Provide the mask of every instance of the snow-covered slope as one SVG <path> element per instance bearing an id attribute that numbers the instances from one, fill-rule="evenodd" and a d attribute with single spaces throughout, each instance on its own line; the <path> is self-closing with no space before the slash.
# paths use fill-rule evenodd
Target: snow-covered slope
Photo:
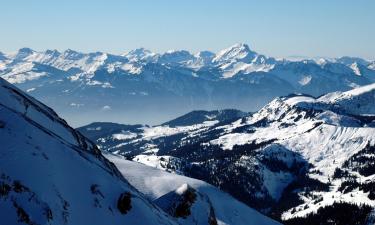
<path id="1" fill-rule="evenodd" d="M 1 144 L 0 153 L 0 206 L 1 224 L 125 224 L 177 224 L 175 220 L 161 210 L 143 196 L 124 179 L 115 166 L 102 156 L 100 152 L 94 144 L 72 128 L 51 109 L 34 99 L 0 78 L 0 140 Z M 119 199 L 122 194 L 127 197 Z"/>
<path id="2" fill-rule="evenodd" d="M 179 221 L 182 224 L 209 224 L 209 215 L 216 217 L 217 225 L 233 224 L 234 225 L 266 225 L 279 224 L 236 200 L 229 195 L 210 185 L 202 181 L 166 172 L 153 168 L 145 166 L 139 163 L 129 161 L 120 156 L 109 154 L 104 155 L 115 164 L 126 179 L 134 186 L 152 200 L 158 204 L 163 208 L 168 208 L 168 201 L 176 197 L 174 193 L 180 195 L 186 192 L 189 187 L 195 191 L 198 199 L 192 204 L 190 209 L 191 213 L 186 218 L 180 217 Z M 213 212 L 209 213 L 212 206 Z"/>
<path id="3" fill-rule="evenodd" d="M 206 181 L 230 193 L 235 197 L 249 205 L 282 220 L 286 223 L 294 224 L 295 218 L 306 217 L 301 223 L 307 222 L 317 212 L 322 213 L 321 222 L 325 223 L 333 218 L 323 217 L 325 212 L 341 207 L 347 209 L 344 213 L 354 216 L 357 212 L 366 218 L 369 208 L 361 209 L 361 204 L 365 204 L 371 208 L 375 206 L 375 188 L 373 180 L 375 173 L 373 159 L 375 152 L 375 114 L 374 110 L 375 98 L 374 94 L 375 86 L 371 84 L 345 92 L 335 92 L 317 98 L 306 95 L 292 95 L 285 97 L 276 98 L 257 112 L 232 121 L 218 122 L 202 129 L 189 130 L 187 126 L 182 126 L 177 129 L 186 131 L 177 134 L 170 131 L 170 127 L 158 127 L 158 135 L 147 137 L 147 129 L 138 134 L 137 138 L 120 142 L 124 149 L 116 149 L 118 153 L 150 166 L 169 171 L 175 172 Z M 135 146 L 142 146 L 140 151 L 132 148 Z M 102 150 L 112 150 L 102 145 Z M 204 126 L 205 122 L 193 126 Z M 338 214 L 333 220 L 338 219 Z"/>
<path id="4" fill-rule="evenodd" d="M 100 120 L 104 117 L 109 118 L 110 122 L 159 124 L 192 110 L 213 110 L 227 108 L 234 108 L 245 111 L 256 111 L 275 97 L 298 93 L 310 94 L 316 97 L 333 91 L 345 91 L 375 82 L 375 71 L 370 61 L 358 58 L 350 58 L 290 61 L 285 59 L 278 60 L 258 53 L 245 44 L 236 44 L 216 53 L 201 51 L 194 54 L 184 50 L 176 50 L 158 54 L 143 48 L 136 49 L 119 56 L 101 52 L 83 53 L 69 49 L 62 52 L 55 50 L 37 51 L 27 48 L 23 48 L 12 54 L 0 54 L 0 76 L 49 105 L 75 125 L 81 125 Z"/>

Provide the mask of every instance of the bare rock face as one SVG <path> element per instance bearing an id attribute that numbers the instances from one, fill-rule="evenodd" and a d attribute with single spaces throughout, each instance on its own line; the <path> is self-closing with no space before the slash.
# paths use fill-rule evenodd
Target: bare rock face
<path id="1" fill-rule="evenodd" d="M 127 214 L 128 211 L 132 208 L 131 203 L 131 194 L 129 192 L 125 192 L 121 194 L 118 200 L 117 205 L 118 210 L 123 214 Z"/>
<path id="2" fill-rule="evenodd" d="M 190 210 L 192 205 L 193 205 L 196 200 L 197 197 L 196 192 L 194 189 L 189 186 L 188 185 L 186 189 L 182 194 L 180 200 L 175 209 L 174 214 L 175 217 L 181 217 L 185 218 L 191 214 Z"/>
<path id="3" fill-rule="evenodd" d="M 198 224 L 217 225 L 217 222 L 214 211 L 208 196 L 199 192 L 187 184 L 183 184 L 183 185 L 176 189 L 176 190 L 166 194 L 155 200 L 155 203 L 169 214 L 174 217 L 178 219 L 179 223 L 186 225 L 193 224 Z"/>

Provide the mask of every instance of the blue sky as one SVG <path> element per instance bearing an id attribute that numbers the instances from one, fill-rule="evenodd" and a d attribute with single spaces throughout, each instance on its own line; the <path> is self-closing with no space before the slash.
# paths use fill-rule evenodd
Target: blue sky
<path id="1" fill-rule="evenodd" d="M 375 0 L 223 0 L 80 0 L 1 0 L 0 13 L 0 51 L 7 52 L 14 51 L 22 47 L 30 47 L 37 50 L 54 49 L 63 50 L 68 48 L 84 51 L 101 51 L 120 53 L 139 47 L 145 47 L 157 52 L 162 52 L 169 49 L 206 50 L 216 51 L 238 42 L 248 43 L 252 49 L 264 54 L 277 57 L 297 55 L 306 56 L 321 56 L 332 57 L 348 55 L 375 59 Z"/>

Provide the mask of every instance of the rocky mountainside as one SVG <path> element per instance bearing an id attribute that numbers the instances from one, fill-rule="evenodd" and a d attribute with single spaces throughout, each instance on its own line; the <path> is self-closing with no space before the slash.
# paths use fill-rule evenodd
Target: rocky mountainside
<path id="1" fill-rule="evenodd" d="M 234 108 L 246 111 L 256 111 L 275 97 L 296 93 L 310 94 L 316 97 L 334 91 L 346 91 L 356 87 L 375 82 L 374 63 L 363 59 L 347 57 L 336 59 L 325 59 L 292 61 L 283 59 L 279 60 L 256 53 L 247 44 L 237 44 L 216 53 L 202 51 L 195 54 L 183 50 L 171 51 L 159 54 L 142 48 L 130 51 L 122 55 L 117 55 L 100 52 L 82 53 L 70 49 L 62 52 L 51 50 L 40 52 L 27 48 L 23 48 L 13 54 L 0 54 L 0 76 L 52 107 L 75 125 L 87 124 L 91 122 L 104 120 L 112 122 L 145 123 L 158 124 L 189 111 L 200 109 L 208 110 Z"/>
<path id="2" fill-rule="evenodd" d="M 124 129 L 117 133 L 109 133 L 98 138 L 92 138 L 103 151 L 115 152 L 135 161 L 167 171 L 182 174 L 205 181 L 228 192 L 241 201 L 287 224 L 312 224 L 334 222 L 334 224 L 364 224 L 372 220 L 372 211 L 375 204 L 375 186 L 373 180 L 375 173 L 373 160 L 375 156 L 375 85 L 371 84 L 345 92 L 333 92 L 318 98 L 307 95 L 292 95 L 275 99 L 255 113 L 230 120 L 221 121 L 213 118 L 193 124 L 171 126 L 168 122 L 163 125 L 151 127 L 137 127 L 136 132 Z M 79 129 L 90 138 L 85 129 L 99 129 L 100 124 Z M 112 142 L 123 133 L 127 134 L 126 138 Z"/>

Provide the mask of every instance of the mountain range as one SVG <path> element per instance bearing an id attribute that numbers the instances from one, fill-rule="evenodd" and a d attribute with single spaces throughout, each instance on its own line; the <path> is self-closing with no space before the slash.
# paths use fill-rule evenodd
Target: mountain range
<path id="1" fill-rule="evenodd" d="M 205 181 L 227 192 L 244 203 L 285 224 L 374 224 L 375 190 L 374 178 L 375 174 L 375 83 L 343 92 L 331 92 L 319 97 L 303 94 L 296 94 L 276 98 L 254 113 L 246 113 L 236 110 L 194 111 L 158 126 L 136 125 L 125 125 L 109 123 L 94 123 L 78 129 L 81 133 L 95 142 L 102 151 L 120 155 L 130 160 L 172 173 L 186 176 Z"/>
<path id="2" fill-rule="evenodd" d="M 326 58 L 298 60 L 277 59 L 254 52 L 247 44 L 237 44 L 216 53 L 202 51 L 194 54 L 184 50 L 155 53 L 143 48 L 133 50 L 120 55 L 99 52 L 83 53 L 68 49 L 62 52 L 51 50 L 39 52 L 25 47 L 16 52 L 7 54 L 0 53 L 0 76 L 53 108 L 75 126 L 87 124 L 96 121 L 159 124 L 191 110 L 212 110 L 233 108 L 248 112 L 257 110 L 276 97 L 299 93 L 309 94 L 315 97 L 334 91 L 345 91 L 375 82 L 375 62 L 355 57 L 343 57 L 335 59 L 324 59 Z"/>

